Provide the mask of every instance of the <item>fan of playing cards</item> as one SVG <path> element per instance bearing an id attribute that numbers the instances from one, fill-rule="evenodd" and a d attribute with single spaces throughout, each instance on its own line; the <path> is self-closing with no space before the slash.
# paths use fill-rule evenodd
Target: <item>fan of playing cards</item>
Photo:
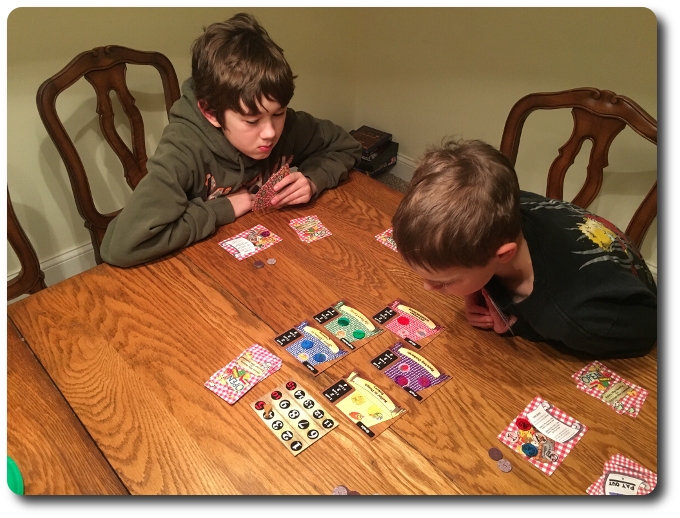
<path id="1" fill-rule="evenodd" d="M 275 196 L 276 192 L 273 187 L 283 179 L 290 174 L 290 169 L 288 164 L 287 163 L 269 178 L 269 179 L 260 189 L 257 193 L 254 204 L 252 209 L 253 211 L 262 210 L 270 206 L 271 206 L 271 199 Z"/>

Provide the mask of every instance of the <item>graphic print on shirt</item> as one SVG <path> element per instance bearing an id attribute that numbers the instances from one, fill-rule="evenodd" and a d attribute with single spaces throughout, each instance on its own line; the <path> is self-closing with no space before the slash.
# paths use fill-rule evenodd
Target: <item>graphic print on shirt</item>
<path id="1" fill-rule="evenodd" d="M 525 206 L 533 206 L 530 210 L 566 210 L 575 221 L 575 226 L 567 229 L 580 233 L 575 241 L 589 240 L 595 247 L 588 250 L 575 250 L 571 253 L 587 256 L 594 256 L 582 264 L 579 269 L 582 269 L 592 264 L 604 261 L 613 262 L 628 270 L 636 277 L 641 275 L 645 277 L 647 283 L 654 284 L 652 276 L 645 264 L 640 253 L 637 248 L 624 233 L 609 221 L 575 205 L 563 201 L 548 199 L 540 202 L 526 201 L 520 203 Z"/>
<path id="2" fill-rule="evenodd" d="M 204 185 L 208 188 L 207 191 L 207 200 L 211 200 L 221 196 L 228 194 L 232 189 L 232 187 L 216 187 L 216 182 L 212 174 L 208 173 L 206 176 L 206 180 Z"/>

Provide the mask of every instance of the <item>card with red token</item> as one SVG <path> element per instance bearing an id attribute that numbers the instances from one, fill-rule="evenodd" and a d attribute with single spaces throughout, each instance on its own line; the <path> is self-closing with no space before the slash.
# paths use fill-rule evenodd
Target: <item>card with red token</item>
<path id="1" fill-rule="evenodd" d="M 415 349 L 419 349 L 430 343 L 444 328 L 436 323 L 419 311 L 410 306 L 398 298 L 372 317 L 373 320 L 393 333 L 402 339 Z"/>
<path id="2" fill-rule="evenodd" d="M 628 415 L 632 417 L 637 417 L 648 394 L 648 391 L 625 380 L 598 361 L 593 361 L 572 376 L 577 382 L 577 388 L 609 405 L 618 413 Z"/>
<path id="3" fill-rule="evenodd" d="M 210 378 L 204 385 L 210 390 L 232 405 L 256 384 L 281 368 L 282 360 L 258 344 L 254 344 L 244 351 L 235 359 L 214 374 Z"/>
<path id="4" fill-rule="evenodd" d="M 589 428 L 579 422 L 538 396 L 496 437 L 504 444 L 518 453 L 536 467 L 549 476 L 554 472 Z"/>
<path id="5" fill-rule="evenodd" d="M 392 237 L 393 230 L 394 229 L 390 228 L 385 231 L 375 236 L 378 241 L 396 252 L 397 250 L 396 244 Z"/>
<path id="6" fill-rule="evenodd" d="M 252 211 L 263 210 L 271 205 L 271 199 L 278 193 L 274 190 L 274 186 L 290 174 L 290 169 L 288 164 L 284 164 L 277 172 L 273 174 L 263 186 L 258 190 L 253 206 Z"/>
<path id="7" fill-rule="evenodd" d="M 603 475 L 585 491 L 591 495 L 646 495 L 652 492 L 656 486 L 657 482 L 657 475 L 653 472 L 643 467 L 635 462 L 620 454 L 615 454 L 604 464 Z"/>
<path id="8" fill-rule="evenodd" d="M 240 261 L 257 253 L 265 249 L 282 240 L 279 236 L 271 232 L 262 225 L 256 225 L 256 226 L 226 240 L 220 242 L 219 245 Z"/>
<path id="9" fill-rule="evenodd" d="M 333 234 L 324 226 L 316 215 L 312 215 L 291 220 L 289 224 L 296 232 L 301 240 L 304 242 L 310 243 Z"/>

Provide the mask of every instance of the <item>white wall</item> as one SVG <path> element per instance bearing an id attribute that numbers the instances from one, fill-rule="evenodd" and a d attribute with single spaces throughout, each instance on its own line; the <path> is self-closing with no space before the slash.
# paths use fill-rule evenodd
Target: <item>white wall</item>
<path id="1" fill-rule="evenodd" d="M 591 86 L 630 97 L 657 118 L 656 19 L 651 11 L 641 8 L 251 8 L 253 12 L 285 52 L 298 81 L 291 107 L 333 120 L 348 130 L 365 123 L 391 132 L 400 144 L 400 163 L 394 171 L 406 178 L 427 146 L 439 142 L 445 135 L 483 139 L 498 147 L 507 113 L 515 102 L 528 93 Z M 66 171 L 39 118 L 34 100 L 39 85 L 82 51 L 109 44 L 160 51 L 172 61 L 181 83 L 190 73 L 189 46 L 207 24 L 226 19 L 242 9 L 227 8 L 19 8 L 10 13 L 7 23 L 7 124 L 8 186 L 16 212 L 44 267 L 48 285 L 93 264 L 88 233 L 75 208 Z M 90 173 L 96 203 L 103 212 L 123 206 L 130 192 L 122 177 L 122 169 L 112 151 L 98 140 L 99 131 L 93 92 L 84 79 L 60 97 L 57 107 Z M 624 229 L 633 210 L 656 177 L 656 148 L 627 129 L 613 144 L 603 193 L 590 208 Z M 517 164 L 521 188 L 544 193 L 546 170 L 571 131 L 570 113 L 543 112 L 528 117 Z M 155 71 L 146 72 L 129 67 L 130 86 L 145 120 L 149 156 L 155 149 L 166 121 L 160 87 Z M 654 270 L 656 263 L 656 223 L 643 244 L 643 253 Z M 575 180 L 568 180 L 565 196 L 575 195 L 577 178 L 584 173 L 584 152 L 573 167 Z M 8 244 L 8 277 L 19 270 L 18 261 Z M 124 133 L 123 115 L 117 119 Z"/>

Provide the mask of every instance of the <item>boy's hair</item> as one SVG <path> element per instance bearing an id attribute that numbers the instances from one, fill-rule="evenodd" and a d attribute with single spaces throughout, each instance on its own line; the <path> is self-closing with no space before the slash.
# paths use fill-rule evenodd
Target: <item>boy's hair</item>
<path id="1" fill-rule="evenodd" d="M 227 109 L 246 115 L 259 114 L 257 104 L 263 97 L 279 103 L 283 107 L 287 106 L 294 93 L 294 76 L 281 48 L 272 41 L 267 32 L 250 13 L 239 13 L 224 22 L 214 23 L 204 29 L 204 33 L 194 41 L 191 48 L 192 54 L 192 76 L 194 80 L 194 91 L 198 100 L 207 102 L 207 109 L 212 111 L 222 127 L 225 125 L 224 114 Z M 247 110 L 242 109 L 241 100 Z"/>
<path id="2" fill-rule="evenodd" d="M 479 140 L 446 141 L 442 146 L 428 149 L 418 165 L 408 189 L 393 218 L 393 238 L 401 255 L 407 264 L 431 271 L 438 271 L 453 267 L 471 268 L 485 266 L 503 244 L 515 241 L 521 233 L 521 219 L 519 209 L 519 186 L 515 170 L 507 158 L 493 147 Z"/>

